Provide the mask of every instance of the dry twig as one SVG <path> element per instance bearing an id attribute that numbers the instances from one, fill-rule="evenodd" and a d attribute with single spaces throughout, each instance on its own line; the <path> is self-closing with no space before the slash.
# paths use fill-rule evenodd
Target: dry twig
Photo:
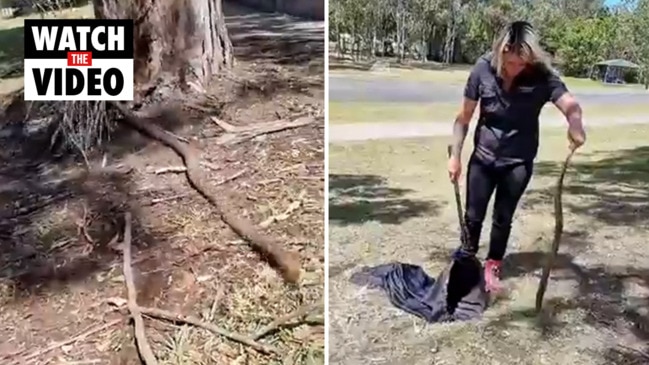
<path id="1" fill-rule="evenodd" d="M 127 288 L 128 300 L 127 302 L 129 311 L 134 321 L 136 343 L 138 350 L 146 365 L 157 365 L 157 361 L 153 353 L 146 337 L 144 324 L 140 310 L 136 300 L 137 294 L 134 282 L 134 277 L 131 265 L 131 245 L 132 247 L 131 213 L 127 212 L 124 217 L 125 221 L 123 244 L 123 269 L 124 277 Z"/>
<path id="2" fill-rule="evenodd" d="M 236 213 L 224 209 L 225 205 L 219 195 L 209 189 L 213 187 L 207 183 L 200 169 L 199 154 L 190 145 L 184 144 L 166 134 L 163 129 L 152 123 L 148 123 L 137 117 L 122 104 L 112 103 L 125 117 L 120 121 L 155 139 L 171 148 L 182 157 L 187 168 L 186 175 L 191 185 L 209 201 L 218 214 L 226 224 L 265 256 L 277 267 L 286 281 L 292 283 L 298 283 L 301 273 L 301 263 L 297 253 L 284 250 L 278 242 L 262 234 L 248 221 L 239 217 Z"/>
<path id="3" fill-rule="evenodd" d="M 187 168 L 184 166 L 170 166 L 166 167 L 160 168 L 154 171 L 155 174 L 176 173 L 183 173 L 187 171 Z M 221 169 L 220 167 L 208 162 L 202 161 L 200 163 L 201 167 L 205 167 L 212 170 L 217 171 Z"/>
<path id="4" fill-rule="evenodd" d="M 213 324 L 192 316 L 188 316 L 161 309 L 148 307 L 140 307 L 139 305 L 138 309 L 140 313 L 152 317 L 177 323 L 183 323 L 195 326 L 201 328 L 239 343 L 249 346 L 254 349 L 265 354 L 279 354 L 280 352 L 277 348 L 257 342 L 253 339 L 236 333 L 231 332 Z M 119 307 L 123 306 L 123 300 L 120 298 L 112 298 L 108 300 L 109 304 Z"/>
<path id="5" fill-rule="evenodd" d="M 217 182 L 215 185 L 221 185 L 236 179 L 241 176 L 247 172 L 247 169 L 243 169 L 237 172 L 232 175 L 225 178 Z"/>
<path id="6" fill-rule="evenodd" d="M 53 350 L 76 342 L 84 339 L 99 332 L 123 322 L 123 319 L 117 319 L 90 329 L 80 334 L 68 339 L 54 343 L 42 349 L 35 351 L 28 355 L 14 361 L 13 364 L 23 364 Z M 27 349 L 10 354 L 0 358 L 0 360 L 6 360 L 12 357 L 17 356 L 26 351 Z"/>
<path id="7" fill-rule="evenodd" d="M 318 301 L 318 302 L 308 305 L 303 306 L 292 312 L 276 319 L 266 326 L 257 331 L 252 337 L 253 340 L 257 340 L 263 337 L 269 333 L 277 329 L 281 326 L 293 319 L 299 318 L 303 317 L 320 308 L 323 308 L 324 304 L 323 300 Z"/>
<path id="8" fill-rule="evenodd" d="M 216 143 L 222 145 L 234 145 L 249 140 L 258 136 L 278 132 L 284 130 L 305 126 L 315 122 L 314 118 L 308 116 L 306 117 L 301 117 L 291 121 L 281 120 L 247 126 L 234 126 L 222 121 L 215 117 L 211 119 L 218 125 L 226 131 L 226 133 L 218 138 L 217 139 Z"/>
<path id="9" fill-rule="evenodd" d="M 642 351 L 632 347 L 621 344 L 618 344 L 617 347 L 619 347 L 619 348 L 629 352 L 632 352 L 649 361 L 649 353 Z"/>
<path id="10" fill-rule="evenodd" d="M 157 175 L 161 174 L 170 173 L 182 173 L 186 172 L 187 168 L 184 166 L 168 166 L 170 167 L 165 167 L 157 169 L 154 173 Z"/>
<path id="11" fill-rule="evenodd" d="M 187 143 L 191 143 L 190 142 L 188 139 L 178 135 L 170 131 L 164 131 L 171 136 L 172 136 L 183 142 Z"/>
<path id="12" fill-rule="evenodd" d="M 248 131 L 252 130 L 250 126 L 235 126 L 228 123 L 216 117 L 211 117 L 212 121 L 226 132 L 229 133 L 240 133 Z"/>
<path id="13" fill-rule="evenodd" d="M 152 199 L 151 203 L 154 204 L 169 201 L 181 199 L 186 197 L 190 195 L 188 194 L 179 194 L 171 196 L 162 198 L 160 198 Z"/>
<path id="14" fill-rule="evenodd" d="M 297 199 L 290 203 L 283 213 L 276 215 L 271 216 L 265 220 L 258 225 L 263 228 L 266 228 L 272 224 L 272 223 L 288 219 L 292 213 L 296 211 L 302 204 L 306 191 L 302 190 L 299 195 Z"/>

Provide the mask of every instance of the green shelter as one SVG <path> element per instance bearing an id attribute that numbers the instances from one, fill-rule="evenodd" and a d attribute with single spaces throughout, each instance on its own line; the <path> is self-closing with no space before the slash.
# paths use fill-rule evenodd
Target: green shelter
<path id="1" fill-rule="evenodd" d="M 614 59 L 599 62 L 593 65 L 591 69 L 591 73 L 590 77 L 594 79 L 598 79 L 606 83 L 615 83 L 617 84 L 624 83 L 624 74 L 632 70 L 639 70 L 640 66 L 632 62 L 622 59 Z"/>

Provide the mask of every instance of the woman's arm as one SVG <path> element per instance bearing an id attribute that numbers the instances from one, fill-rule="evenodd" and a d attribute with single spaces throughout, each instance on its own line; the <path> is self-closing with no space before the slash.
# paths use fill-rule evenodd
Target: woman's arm
<path id="1" fill-rule="evenodd" d="M 464 91 L 464 96 L 461 108 L 457 115 L 453 125 L 453 137 L 451 154 L 453 158 L 460 159 L 464 141 L 468 132 L 469 125 L 478 102 L 480 94 L 480 72 L 484 62 L 483 60 L 479 60 L 474 66 L 468 78 Z"/>
<path id="2" fill-rule="evenodd" d="M 572 148 L 580 147 L 585 141 L 585 133 L 582 120 L 582 109 L 579 103 L 576 99 L 567 89 L 564 83 L 557 74 L 551 73 L 548 80 L 549 92 L 549 99 L 562 113 L 566 118 L 568 125 L 568 134 L 570 141 L 573 145 Z"/>
<path id="3" fill-rule="evenodd" d="M 574 96 L 569 92 L 565 92 L 554 102 L 555 106 L 560 110 L 565 117 L 570 127 L 581 128 L 582 126 L 582 110 L 580 105 Z"/>

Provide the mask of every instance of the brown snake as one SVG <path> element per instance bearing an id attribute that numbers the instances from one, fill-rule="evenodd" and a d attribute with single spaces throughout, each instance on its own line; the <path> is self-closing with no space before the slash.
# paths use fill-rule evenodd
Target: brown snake
<path id="1" fill-rule="evenodd" d="M 558 179 L 554 196 L 554 215 L 555 221 L 554 236 L 550 252 L 548 253 L 546 262 L 543 268 L 539 285 L 536 295 L 535 309 L 538 314 L 542 310 L 543 298 L 547 288 L 550 272 L 554 264 L 560 246 L 563 227 L 562 195 L 564 178 L 571 159 L 574 154 L 575 150 L 571 149 L 564 161 Z"/>

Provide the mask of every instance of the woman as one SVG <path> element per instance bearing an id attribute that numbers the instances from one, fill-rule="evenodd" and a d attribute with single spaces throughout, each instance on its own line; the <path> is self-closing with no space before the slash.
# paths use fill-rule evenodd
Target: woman
<path id="1" fill-rule="evenodd" d="M 450 178 L 455 182 L 461 174 L 461 152 L 475 107 L 480 99 L 479 119 L 474 138 L 474 149 L 468 163 L 465 219 L 469 244 L 475 254 L 478 250 L 481 231 L 489 201 L 495 190 L 495 198 L 489 251 L 485 265 L 486 290 L 493 292 L 500 290 L 500 268 L 510 234 L 512 219 L 519 201 L 531 178 L 533 170 L 533 162 L 538 152 L 539 124 L 539 114 L 545 103 L 551 100 L 566 118 L 568 123 L 568 138 L 571 150 L 580 147 L 585 141 L 581 107 L 552 68 L 548 57 L 539 44 L 538 39 L 531 25 L 526 22 L 515 22 L 508 26 L 494 43 L 492 51 L 480 57 L 470 73 L 464 92 L 463 106 L 454 123 L 452 152 L 448 164 Z"/>

